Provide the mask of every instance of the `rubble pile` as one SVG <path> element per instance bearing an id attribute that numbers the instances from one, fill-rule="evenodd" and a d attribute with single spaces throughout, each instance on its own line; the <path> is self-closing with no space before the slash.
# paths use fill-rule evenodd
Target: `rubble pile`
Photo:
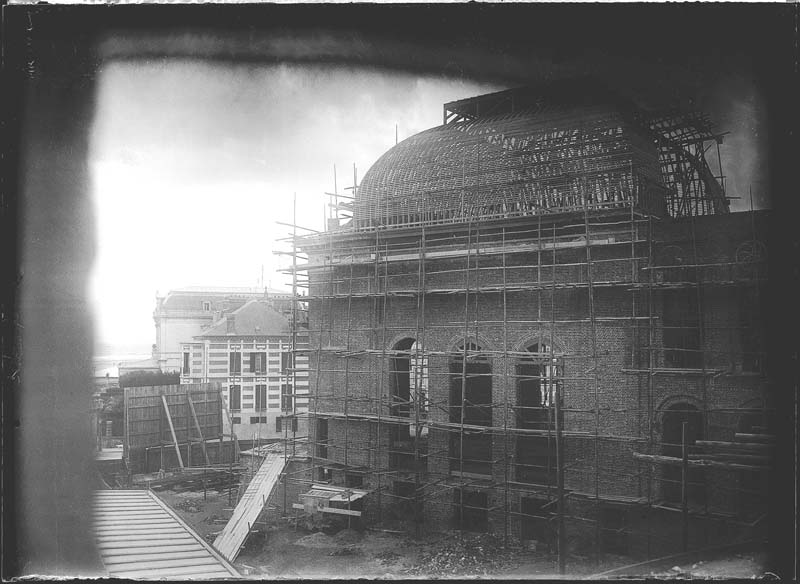
<path id="1" fill-rule="evenodd" d="M 427 551 L 422 552 L 417 563 L 403 572 L 409 576 L 418 576 L 488 575 L 509 568 L 516 567 L 519 563 L 516 551 L 504 547 L 502 538 L 489 534 L 481 534 L 455 531 L 453 535 Z"/>
<path id="2" fill-rule="evenodd" d="M 190 513 L 197 513 L 203 511 L 203 506 L 201 502 L 196 500 L 188 499 L 184 499 L 175 505 L 177 508 Z"/>

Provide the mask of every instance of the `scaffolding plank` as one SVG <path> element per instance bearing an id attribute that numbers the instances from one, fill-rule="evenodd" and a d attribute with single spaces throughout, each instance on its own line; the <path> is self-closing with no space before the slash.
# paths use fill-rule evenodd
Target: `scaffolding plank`
<path id="1" fill-rule="evenodd" d="M 265 505 L 280 476 L 286 464 L 287 458 L 283 454 L 273 453 L 268 453 L 249 485 L 244 495 L 235 508 L 231 518 L 213 544 L 216 549 L 229 561 L 233 561 L 239 553 L 240 549 L 262 509 Z"/>

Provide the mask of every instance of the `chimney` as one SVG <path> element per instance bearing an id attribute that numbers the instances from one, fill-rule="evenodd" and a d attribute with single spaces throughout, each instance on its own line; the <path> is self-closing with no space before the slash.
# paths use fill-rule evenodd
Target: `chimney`
<path id="1" fill-rule="evenodd" d="M 236 331 L 235 328 L 235 315 L 230 313 L 227 317 L 227 333 L 234 333 L 234 335 Z"/>

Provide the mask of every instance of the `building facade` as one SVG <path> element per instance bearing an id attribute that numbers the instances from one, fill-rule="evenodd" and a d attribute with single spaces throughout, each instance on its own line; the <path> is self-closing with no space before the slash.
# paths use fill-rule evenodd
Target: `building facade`
<path id="1" fill-rule="evenodd" d="M 364 500 L 364 520 L 412 525 L 432 530 L 455 528 L 493 532 L 558 548 L 567 546 L 636 555 L 680 547 L 684 520 L 690 548 L 723 540 L 763 515 L 769 451 L 746 441 L 751 435 L 768 442 L 772 421 L 761 310 L 766 272 L 767 212 L 730 213 L 721 181 L 703 157 L 708 144 L 721 139 L 704 117 L 694 114 L 652 117 L 610 96 L 569 89 L 560 92 L 516 90 L 445 104 L 443 125 L 413 136 L 388 151 L 365 175 L 357 191 L 351 220 L 323 234 L 297 238 L 296 245 L 307 257 L 309 319 L 311 384 L 309 409 L 312 462 L 318 479 L 371 490 Z M 686 473 L 677 465 L 687 449 Z"/>
<path id="2" fill-rule="evenodd" d="M 156 330 L 156 345 L 154 358 L 156 358 L 161 371 L 167 372 L 178 371 L 182 365 L 181 343 L 190 341 L 225 315 L 254 299 L 269 299 L 277 310 L 288 315 L 291 309 L 291 294 L 262 288 L 208 287 L 188 287 L 169 291 L 165 296 L 156 298 L 156 307 L 153 314 Z"/>
<path id="3" fill-rule="evenodd" d="M 272 301 L 250 300 L 223 316 L 213 325 L 194 337 L 193 341 L 180 343 L 180 361 L 181 383 L 220 382 L 230 417 L 224 416 L 225 433 L 229 433 L 231 427 L 240 440 L 260 440 L 280 438 L 299 438 L 307 434 L 306 418 L 297 417 L 308 410 L 308 355 L 304 350 L 308 342 L 307 330 L 301 326 L 293 331 L 289 318 L 274 309 Z"/>

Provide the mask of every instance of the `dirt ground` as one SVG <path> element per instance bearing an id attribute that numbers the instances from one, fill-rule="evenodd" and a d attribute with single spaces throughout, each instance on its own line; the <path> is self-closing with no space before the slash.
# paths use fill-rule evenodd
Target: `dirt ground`
<path id="1" fill-rule="evenodd" d="M 768 577 L 769 573 L 765 572 L 766 554 L 762 552 L 751 552 L 749 553 L 735 553 L 722 557 L 718 557 L 702 560 L 689 564 L 680 563 L 667 570 L 652 571 L 646 576 L 661 579 L 669 578 L 692 579 L 751 579 Z"/>
<path id="2" fill-rule="evenodd" d="M 555 557 L 527 546 L 503 546 L 503 539 L 489 535 L 453 531 L 437 534 L 428 534 L 418 539 L 402 534 L 371 530 L 342 529 L 337 532 L 310 531 L 271 519 L 266 526 L 259 524 L 257 533 L 251 535 L 234 563 L 244 577 L 251 579 L 375 578 L 388 579 L 461 578 L 503 578 L 508 579 L 559 578 Z M 156 493 L 206 540 L 212 542 L 231 514 L 227 494 L 209 490 L 205 499 L 202 492 L 181 492 L 161 491 Z M 740 553 L 657 570 L 640 570 L 637 574 L 655 578 L 748 578 L 764 576 L 764 554 Z M 599 565 L 589 558 L 573 557 L 568 559 L 568 578 L 583 577 L 635 562 L 622 556 L 605 556 Z"/>

